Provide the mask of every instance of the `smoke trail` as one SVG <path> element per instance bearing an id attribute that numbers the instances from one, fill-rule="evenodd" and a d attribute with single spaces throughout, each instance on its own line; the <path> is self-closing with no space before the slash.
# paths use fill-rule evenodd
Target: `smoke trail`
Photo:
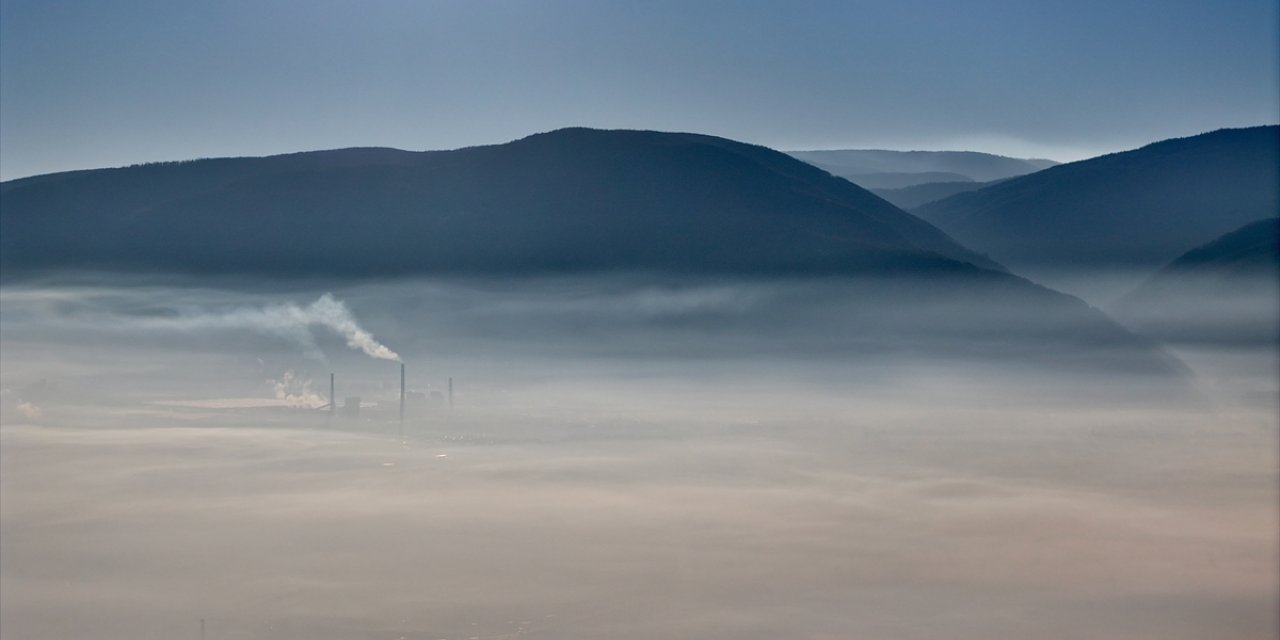
<path id="1" fill-rule="evenodd" d="M 326 293 L 305 307 L 292 303 L 280 305 L 272 305 L 258 309 L 238 309 L 218 314 L 200 314 L 183 318 L 201 325 L 209 324 L 227 328 L 247 328 L 263 331 L 289 339 L 302 346 L 309 355 L 323 359 L 311 332 L 311 326 L 324 327 L 345 338 L 347 345 L 377 359 L 400 361 L 398 354 L 381 344 L 369 332 L 362 328 L 345 302 L 334 298 L 330 293 Z"/>
<path id="2" fill-rule="evenodd" d="M 349 347 L 360 350 L 370 357 L 400 362 L 400 356 L 380 343 L 368 332 L 360 327 L 350 310 L 344 302 L 336 300 L 330 293 L 326 293 L 303 310 L 305 316 L 310 322 L 324 326 L 345 337 Z"/>
<path id="3" fill-rule="evenodd" d="M 376 359 L 400 361 L 399 355 L 379 342 L 366 330 L 362 328 L 346 303 L 333 297 L 329 292 L 303 307 L 295 303 L 274 304 L 258 307 L 239 307 L 227 309 L 211 309 L 199 307 L 180 307 L 168 315 L 151 315 L 141 316 L 108 312 L 106 318 L 94 313 L 82 318 L 95 327 L 156 331 L 186 331 L 249 330 L 275 336 L 294 343 L 310 357 L 323 360 L 324 356 L 316 343 L 313 329 L 318 326 L 327 329 L 344 338 L 348 346 Z"/>
<path id="4" fill-rule="evenodd" d="M 318 408 L 325 405 L 329 402 L 322 396 L 312 390 L 311 386 L 313 382 L 311 379 L 301 379 L 291 368 L 283 374 L 280 379 L 271 379 L 267 382 L 272 385 L 275 397 L 279 400 L 284 401 L 287 406 L 295 408 Z"/>
<path id="5" fill-rule="evenodd" d="M 17 411 L 27 418 L 32 419 L 41 417 L 43 412 L 40 407 L 28 401 L 19 401 L 16 406 Z"/>

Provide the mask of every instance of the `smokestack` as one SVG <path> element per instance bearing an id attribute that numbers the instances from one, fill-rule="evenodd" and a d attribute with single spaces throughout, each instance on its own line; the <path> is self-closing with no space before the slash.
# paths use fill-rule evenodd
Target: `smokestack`
<path id="1" fill-rule="evenodd" d="M 200 636 L 201 640 L 206 640 L 205 625 L 205 619 L 201 617 L 200 622 Z"/>
<path id="2" fill-rule="evenodd" d="M 330 378 L 330 394 L 329 392 L 330 401 L 329 405 L 330 411 L 330 416 L 334 415 L 336 411 L 335 377 L 331 371 Z"/>
<path id="3" fill-rule="evenodd" d="M 400 389 L 399 412 L 399 419 L 401 423 L 403 423 L 405 415 L 406 386 L 405 385 L 405 364 L 402 362 L 400 366 Z"/>
<path id="4" fill-rule="evenodd" d="M 448 400 L 449 408 L 452 409 L 453 407 L 453 378 L 449 376 L 448 381 Z"/>

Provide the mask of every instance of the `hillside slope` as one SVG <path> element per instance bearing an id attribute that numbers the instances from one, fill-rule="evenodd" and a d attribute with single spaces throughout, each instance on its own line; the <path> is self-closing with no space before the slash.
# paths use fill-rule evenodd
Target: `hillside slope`
<path id="1" fill-rule="evenodd" d="M 1192 137 L 1159 142 L 1137 149 L 1059 166 L 923 205 L 913 210 L 971 248 L 986 253 L 1017 271 L 1051 282 L 1044 274 L 1062 270 L 1127 269 L 1150 273 L 1185 252 L 1246 223 L 1280 214 L 1280 126 L 1221 130 Z"/>
<path id="2" fill-rule="evenodd" d="M 1248 224 L 1177 258 L 1120 301 L 1114 308 L 1115 314 L 1129 325 L 1149 335 L 1171 342 L 1202 342 L 1246 344 L 1273 343 L 1280 341 L 1280 219 L 1271 218 Z"/>
<path id="3" fill-rule="evenodd" d="M 51 268 L 173 270 L 201 273 L 324 273 L 357 275 L 489 272 L 519 273 L 616 269 L 743 273 L 850 273 L 870 268 L 951 269 L 964 262 L 997 269 L 998 265 L 958 245 L 939 230 L 854 185 L 776 151 L 709 136 L 633 131 L 565 129 L 498 145 L 449 151 L 412 153 L 388 149 L 353 149 L 258 158 L 220 159 L 49 175 L 4 183 L 0 199 L 0 263 L 10 273 Z"/>
<path id="4" fill-rule="evenodd" d="M 946 198 L 961 193 L 975 191 L 991 184 L 987 182 L 960 181 L 962 182 L 930 182 L 899 188 L 880 188 L 868 187 L 872 192 L 898 207 L 909 211 L 924 204 Z"/>
<path id="5" fill-rule="evenodd" d="M 957 349 L 984 358 L 1053 359 L 1056 363 L 1166 374 L 1176 369 L 1162 353 L 1079 300 L 1030 283 L 952 241 L 944 233 L 857 186 L 774 150 L 693 134 L 571 129 L 539 134 L 502 145 L 423 153 L 360 149 L 247 159 L 222 159 L 43 176 L 2 185 L 0 260 L 7 279 L 65 270 L 232 276 L 240 273 L 265 284 L 293 276 L 321 279 L 415 276 L 493 277 L 505 281 L 542 276 L 593 278 L 612 275 L 648 282 L 775 282 L 784 293 L 768 312 L 733 314 L 713 320 L 719 332 L 746 325 L 746 336 L 774 336 L 763 344 L 805 344 L 814 332 L 842 346 L 823 351 L 899 349 L 940 353 Z M 813 283 L 838 280 L 841 299 L 802 295 Z"/>

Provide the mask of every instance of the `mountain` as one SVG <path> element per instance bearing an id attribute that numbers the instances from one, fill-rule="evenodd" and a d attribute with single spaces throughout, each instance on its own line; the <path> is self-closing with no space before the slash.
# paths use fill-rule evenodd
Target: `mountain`
<path id="1" fill-rule="evenodd" d="M 843 174 L 842 177 L 869 190 L 880 189 L 894 189 L 940 182 L 974 182 L 969 178 L 962 174 L 947 172 L 883 172 L 875 173 Z"/>
<path id="2" fill-rule="evenodd" d="M 59 270 L 223 275 L 246 274 L 264 282 L 284 276 L 333 277 L 440 275 L 515 277 L 538 275 L 608 275 L 683 280 L 749 276 L 777 280 L 783 292 L 828 279 L 857 283 L 830 304 L 815 304 L 813 295 L 772 306 L 773 314 L 737 318 L 756 334 L 803 342 L 795 327 L 823 327 L 853 349 L 931 344 L 1023 359 L 1045 357 L 1119 369 L 1169 373 L 1172 365 L 1156 350 L 1083 302 L 1006 273 L 1001 266 L 956 244 L 942 232 L 846 180 L 764 147 L 696 134 L 563 129 L 504 144 L 436 152 L 354 149 L 254 158 L 230 158 L 45 175 L 0 184 L 0 261 L 5 277 L 16 280 Z"/>
<path id="3" fill-rule="evenodd" d="M 1149 335 L 1172 342 L 1224 342 L 1254 344 L 1280 341 L 1280 219 L 1270 218 L 1248 224 L 1178 257 L 1118 303 L 1114 311 L 1122 320 Z"/>
<path id="4" fill-rule="evenodd" d="M 866 187 L 872 192 L 900 208 L 910 210 L 927 203 L 942 199 L 960 193 L 975 191 L 989 185 L 994 182 L 953 181 L 955 182 L 931 182 L 896 188 L 886 188 Z"/>
<path id="5" fill-rule="evenodd" d="M 1125 269 L 1149 273 L 1194 247 L 1253 220 L 1280 214 L 1280 126 L 1266 126 L 1242 129 L 1226 129 L 1186 138 L 1161 141 L 1138 149 L 1062 165 L 924 205 L 912 211 L 942 228 L 961 242 L 1041 281 L 1053 283 L 1052 272 L 1068 270 Z"/>
<path id="6" fill-rule="evenodd" d="M 1192 274 L 1225 283 L 1237 278 L 1251 277 L 1260 274 L 1269 274 L 1280 267 L 1280 219 L 1270 218 L 1248 224 L 1209 243 L 1190 251 L 1176 259 L 1157 274 L 1151 283 L 1158 283 L 1162 278 Z"/>
<path id="7" fill-rule="evenodd" d="M 256 158 L 230 158 L 56 174 L 6 182 L 0 191 L 0 263 L 8 273 L 47 268 L 169 269 L 196 272 L 387 274 L 466 272 L 554 272 L 607 269 L 776 273 L 847 272 L 895 265 L 905 268 L 954 268 L 961 262 L 999 269 L 993 262 L 958 245 L 935 228 L 858 187 L 776 151 L 705 135 L 565 129 L 498 145 L 439 152 L 407 152 L 390 149 L 353 149 Z"/>
<path id="8" fill-rule="evenodd" d="M 986 182 L 1030 173 L 1057 165 L 1054 161 L 1041 159 L 1021 159 L 970 151 L 901 151 L 879 150 L 819 150 L 788 152 L 793 156 L 868 188 L 899 188 L 931 182 L 948 182 L 965 181 Z"/>

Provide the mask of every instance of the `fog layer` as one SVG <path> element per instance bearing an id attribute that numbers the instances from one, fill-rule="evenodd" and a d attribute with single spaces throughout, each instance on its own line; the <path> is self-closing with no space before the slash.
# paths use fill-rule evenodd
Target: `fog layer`
<path id="1" fill-rule="evenodd" d="M 34 285 L 1 289 L 0 358 L 0 610 L 6 638 L 196 638 L 203 618 L 210 638 L 591 638 L 1272 638 L 1278 629 L 1276 348 L 1273 343 L 1165 344 L 984 291 L 945 291 L 945 287 L 838 281 L 673 281 L 619 277 L 528 281 L 412 281 L 354 286 Z M 304 309 L 327 293 L 368 340 L 400 355 L 406 363 L 406 419 L 399 421 L 399 365 L 367 355 L 330 323 L 300 322 L 287 331 L 215 318 L 260 318 L 282 309 Z M 338 411 L 327 410 L 330 372 L 335 374 Z M 359 415 L 343 405 L 359 395 Z"/>

